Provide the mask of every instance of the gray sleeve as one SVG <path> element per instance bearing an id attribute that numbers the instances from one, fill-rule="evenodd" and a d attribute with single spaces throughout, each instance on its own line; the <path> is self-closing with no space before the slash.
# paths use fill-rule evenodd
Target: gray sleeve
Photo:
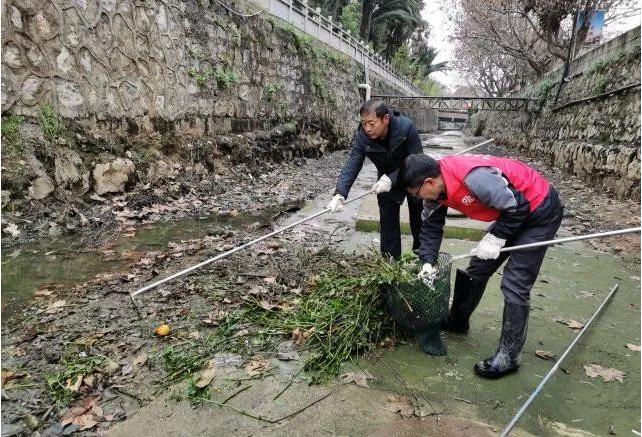
<path id="1" fill-rule="evenodd" d="M 510 211 L 517 209 L 517 201 L 512 191 L 509 187 L 508 182 L 502 175 L 502 171 L 494 167 L 479 167 L 472 170 L 465 178 L 464 183 L 475 197 L 482 203 L 492 208 L 502 211 Z"/>

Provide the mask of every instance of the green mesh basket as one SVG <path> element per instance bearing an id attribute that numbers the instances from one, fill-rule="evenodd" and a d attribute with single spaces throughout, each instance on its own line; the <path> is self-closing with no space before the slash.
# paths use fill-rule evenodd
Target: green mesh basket
<path id="1" fill-rule="evenodd" d="M 411 331 L 422 330 L 440 326 L 448 314 L 448 310 L 450 294 L 450 287 L 451 255 L 444 253 L 440 253 L 436 265 L 437 272 L 432 285 L 426 285 L 422 280 L 411 283 L 394 284 L 382 286 L 388 311 L 397 324 Z"/>
<path id="2" fill-rule="evenodd" d="M 436 265 L 436 274 L 430 286 L 420 280 L 410 283 L 385 284 L 381 286 L 388 311 L 395 322 L 403 328 L 419 335 L 423 351 L 432 355 L 442 355 L 447 352 L 442 342 L 440 334 L 440 327 L 448 314 L 450 293 L 451 255 L 444 253 L 440 253 Z"/>

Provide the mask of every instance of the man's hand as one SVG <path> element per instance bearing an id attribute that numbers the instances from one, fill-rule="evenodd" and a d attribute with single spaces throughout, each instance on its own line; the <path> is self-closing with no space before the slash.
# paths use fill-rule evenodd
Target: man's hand
<path id="1" fill-rule="evenodd" d="M 386 175 L 382 175 L 378 182 L 373 185 L 372 190 L 374 193 L 378 194 L 391 191 L 392 186 L 392 182 L 390 178 Z"/>
<path id="2" fill-rule="evenodd" d="M 327 207 L 330 211 L 334 213 L 341 210 L 345 201 L 345 199 L 342 195 L 338 194 L 336 194 L 328 205 Z"/>
<path id="3" fill-rule="evenodd" d="M 421 270 L 418 274 L 418 278 L 422 280 L 425 284 L 430 285 L 433 283 L 437 273 L 437 269 L 433 267 L 431 263 L 424 263 Z"/>
<path id="4" fill-rule="evenodd" d="M 500 251 L 504 246 L 506 244 L 506 240 L 497 237 L 491 233 L 487 233 L 484 237 L 479 243 L 476 249 L 476 256 L 482 260 L 495 259 L 499 258 Z"/>

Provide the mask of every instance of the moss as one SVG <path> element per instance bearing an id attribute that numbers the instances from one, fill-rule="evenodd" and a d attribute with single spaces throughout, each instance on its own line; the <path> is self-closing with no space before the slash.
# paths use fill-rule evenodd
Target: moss
<path id="1" fill-rule="evenodd" d="M 605 92 L 607 88 L 611 81 L 610 81 L 608 77 L 604 76 L 600 76 L 596 82 L 595 85 L 594 89 L 596 94 L 601 94 Z"/>

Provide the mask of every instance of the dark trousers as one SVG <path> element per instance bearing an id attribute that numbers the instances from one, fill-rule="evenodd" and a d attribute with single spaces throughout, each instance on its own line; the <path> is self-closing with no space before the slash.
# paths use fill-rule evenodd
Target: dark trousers
<path id="1" fill-rule="evenodd" d="M 399 259 L 401 252 L 400 203 L 384 194 L 377 196 L 378 200 L 380 223 L 380 249 L 382 254 Z M 407 201 L 409 213 L 409 219 L 411 231 L 413 238 L 413 250 L 418 249 L 420 245 L 419 237 L 421 229 L 421 216 L 423 205 L 422 201 L 407 194 Z"/>
<path id="2" fill-rule="evenodd" d="M 500 288 L 504 296 L 505 302 L 525 305 L 529 304 L 531 289 L 538 275 L 548 246 L 539 247 L 500 254 L 499 258 L 494 260 L 482 260 L 476 257 L 472 258 L 466 272 L 474 278 L 481 281 L 485 281 L 508 259 L 507 263 L 504 269 Z M 558 212 L 550 219 L 542 223 L 535 223 L 527 225 L 516 235 L 507 241 L 505 247 L 514 246 L 550 240 L 554 239 L 555 235 L 561 224 L 563 213 L 563 206 L 559 202 L 552 207 L 556 207 Z"/>

